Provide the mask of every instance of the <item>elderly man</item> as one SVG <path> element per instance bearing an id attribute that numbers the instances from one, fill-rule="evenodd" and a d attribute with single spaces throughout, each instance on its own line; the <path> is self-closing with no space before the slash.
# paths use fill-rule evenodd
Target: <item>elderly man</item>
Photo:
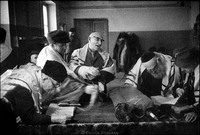
<path id="1" fill-rule="evenodd" d="M 124 84 L 128 84 L 136 88 L 149 97 L 159 95 L 161 95 L 165 97 L 173 97 L 173 87 L 178 83 L 179 79 L 179 69 L 178 67 L 174 65 L 173 59 L 171 56 L 162 54 L 163 53 L 151 52 L 146 52 L 139 58 L 137 62 L 134 66 L 129 72 L 130 73 L 126 76 L 127 78 Z"/>
<path id="2" fill-rule="evenodd" d="M 98 32 L 93 32 L 89 35 L 88 39 L 88 43 L 81 48 L 74 50 L 73 54 L 72 52 L 70 63 L 69 61 L 70 66 L 69 66 L 71 70 L 75 72 L 81 80 L 83 80 L 88 83 L 94 84 L 98 84 L 99 87 L 98 88 L 100 93 L 104 93 L 99 95 L 104 95 L 106 92 L 106 84 L 112 80 L 114 79 L 114 64 L 111 58 L 109 53 L 101 49 L 102 42 L 104 41 L 102 35 Z M 101 96 L 104 97 L 105 100 L 105 96 Z"/>

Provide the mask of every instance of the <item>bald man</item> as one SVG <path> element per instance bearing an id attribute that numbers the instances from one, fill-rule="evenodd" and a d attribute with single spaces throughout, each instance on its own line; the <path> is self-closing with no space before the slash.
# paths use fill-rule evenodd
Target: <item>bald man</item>
<path id="1" fill-rule="evenodd" d="M 102 35 L 98 32 L 93 32 L 89 35 L 88 39 L 88 43 L 81 48 L 74 50 L 71 56 L 71 59 L 69 63 L 70 66 L 69 66 L 71 70 L 75 72 L 79 77 L 79 78 L 88 83 L 93 84 L 98 84 L 98 90 L 100 94 L 105 95 L 106 93 L 106 84 L 114 79 L 114 64 L 109 53 L 105 51 L 102 50 L 101 47 L 104 40 Z"/>

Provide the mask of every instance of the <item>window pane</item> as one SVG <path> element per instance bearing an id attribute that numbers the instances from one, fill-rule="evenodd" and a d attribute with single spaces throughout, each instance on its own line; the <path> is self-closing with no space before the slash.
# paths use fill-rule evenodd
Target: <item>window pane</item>
<path id="1" fill-rule="evenodd" d="M 47 6 L 45 5 L 43 5 L 43 15 L 44 29 L 44 35 L 46 38 L 49 31 L 48 26 L 48 19 Z"/>
<path id="2" fill-rule="evenodd" d="M 44 25 L 48 25 L 47 14 L 47 8 L 44 4 L 43 6 L 43 15 L 44 19 L 43 17 L 44 23 Z"/>

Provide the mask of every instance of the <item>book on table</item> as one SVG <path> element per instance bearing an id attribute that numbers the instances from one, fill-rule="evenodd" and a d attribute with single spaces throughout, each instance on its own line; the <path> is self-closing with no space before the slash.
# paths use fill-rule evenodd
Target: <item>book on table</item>
<path id="1" fill-rule="evenodd" d="M 157 96 L 151 96 L 151 98 L 155 105 L 167 104 L 171 105 L 175 105 L 180 97 L 175 98 L 173 97 L 166 97 L 159 95 Z"/>
<path id="2" fill-rule="evenodd" d="M 69 120 L 73 118 L 76 107 L 77 106 L 67 105 L 59 106 L 58 104 L 52 103 L 51 103 L 48 108 L 46 114 L 50 116 L 55 115 L 62 117 L 64 117 L 62 116 L 66 117 L 66 120 Z"/>

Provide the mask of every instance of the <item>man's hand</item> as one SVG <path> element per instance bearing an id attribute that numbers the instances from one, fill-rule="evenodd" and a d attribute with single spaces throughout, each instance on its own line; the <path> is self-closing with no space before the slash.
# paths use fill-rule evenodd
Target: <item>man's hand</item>
<path id="1" fill-rule="evenodd" d="M 104 85 L 100 82 L 98 82 L 98 84 L 99 92 L 103 92 L 104 90 Z"/>
<path id="2" fill-rule="evenodd" d="M 87 87 L 86 85 L 85 92 L 87 94 L 93 95 L 91 94 L 96 93 L 94 94 L 98 93 L 98 86 L 96 85 L 88 85 Z"/>
<path id="3" fill-rule="evenodd" d="M 98 86 L 96 85 L 88 85 L 87 87 L 86 85 L 85 93 L 92 95 L 91 96 L 89 104 L 86 108 L 84 108 L 85 111 L 89 111 L 94 105 L 98 94 Z"/>
<path id="4" fill-rule="evenodd" d="M 179 97 L 182 96 L 185 91 L 183 91 L 185 90 L 181 88 L 177 88 L 176 91 L 176 93 Z"/>
<path id="5" fill-rule="evenodd" d="M 98 69 L 99 68 L 97 68 L 90 66 L 81 66 L 78 71 L 78 73 L 82 78 L 90 80 L 94 79 L 96 76 L 100 75 L 100 73 Z"/>
<path id="6" fill-rule="evenodd" d="M 180 107 L 174 106 L 170 107 L 172 108 L 172 111 L 173 109 L 175 113 L 180 114 L 180 113 L 191 109 L 192 107 L 189 105 L 184 106 Z"/>

